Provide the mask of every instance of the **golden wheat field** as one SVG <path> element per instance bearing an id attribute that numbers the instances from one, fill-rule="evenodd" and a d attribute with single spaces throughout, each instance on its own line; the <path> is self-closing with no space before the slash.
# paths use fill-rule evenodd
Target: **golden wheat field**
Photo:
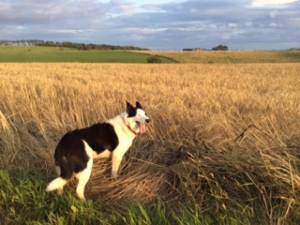
<path id="1" fill-rule="evenodd" d="M 108 161 L 100 160 L 95 163 L 92 179 L 87 188 L 87 198 L 106 200 L 111 204 L 119 200 L 127 200 L 149 202 L 159 199 L 172 205 L 184 204 L 190 201 L 196 201 L 203 210 L 209 207 L 216 211 L 236 205 L 244 205 L 255 210 L 256 206 L 265 213 L 272 224 L 283 224 L 287 221 L 298 221 L 300 217 L 300 64 L 249 64 L 227 65 L 161 65 L 111 64 L 37 64 L 0 64 L 0 145 L 1 167 L 11 166 L 25 168 L 38 168 L 50 180 L 54 175 L 53 153 L 56 143 L 66 131 L 87 126 L 112 117 L 125 109 L 125 101 L 140 101 L 152 119 L 148 134 L 138 137 L 122 163 L 121 174 L 115 181 L 110 178 Z"/>
<path id="2" fill-rule="evenodd" d="M 300 59 L 300 52 L 296 50 L 284 51 L 259 51 L 255 50 L 231 51 L 213 51 L 202 50 L 198 51 L 185 51 L 181 52 L 177 51 L 148 51 L 150 54 L 163 56 L 174 59 L 178 62 L 183 63 L 207 63 L 211 64 L 218 63 L 224 64 L 241 63 L 283 63 L 292 62 L 297 63 Z M 147 51 L 144 52 L 147 53 Z"/>

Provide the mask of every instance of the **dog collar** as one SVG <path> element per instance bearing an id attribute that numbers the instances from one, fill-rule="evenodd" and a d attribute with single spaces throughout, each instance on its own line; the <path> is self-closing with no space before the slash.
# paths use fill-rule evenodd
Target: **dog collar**
<path id="1" fill-rule="evenodd" d="M 130 127 L 126 122 L 124 117 L 123 116 L 123 121 L 125 125 L 133 134 L 138 135 L 141 133 L 137 132 Z"/>

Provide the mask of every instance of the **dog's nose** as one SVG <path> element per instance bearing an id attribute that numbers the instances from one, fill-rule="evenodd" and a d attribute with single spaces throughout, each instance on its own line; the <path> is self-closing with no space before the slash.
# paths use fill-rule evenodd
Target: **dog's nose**
<path id="1" fill-rule="evenodd" d="M 148 123 L 152 120 L 149 119 L 144 120 L 147 122 L 145 123 Z"/>

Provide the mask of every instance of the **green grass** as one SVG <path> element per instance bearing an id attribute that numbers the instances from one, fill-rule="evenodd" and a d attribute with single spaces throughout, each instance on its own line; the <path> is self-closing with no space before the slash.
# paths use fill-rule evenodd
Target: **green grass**
<path id="1" fill-rule="evenodd" d="M 200 211 L 200 207 L 195 203 L 191 202 L 190 206 L 182 205 L 178 209 L 171 208 L 160 201 L 152 204 L 144 205 L 140 203 L 129 203 L 121 202 L 117 207 L 113 206 L 109 206 L 109 203 L 94 202 L 90 201 L 84 203 L 75 198 L 69 190 L 62 197 L 52 193 L 47 193 L 44 191 L 47 181 L 41 174 L 28 171 L 20 171 L 8 172 L 0 169 L 0 225 L 24 224 L 45 225 L 55 224 L 58 225 L 75 224 L 136 225 L 212 225 L 240 225 L 267 224 L 262 217 L 255 216 L 253 209 L 247 208 L 237 208 L 234 210 L 224 210 L 212 215 L 204 211 Z"/>
<path id="2" fill-rule="evenodd" d="M 147 63 L 147 60 L 151 55 L 144 53 L 135 52 L 131 51 L 108 51 L 92 50 L 86 51 L 73 49 L 50 47 L 33 47 L 29 48 L 19 47 L 0 47 L 0 62 L 73 62 L 96 63 Z M 171 59 L 171 58 L 158 56 L 162 63 L 173 63 L 177 61 Z"/>

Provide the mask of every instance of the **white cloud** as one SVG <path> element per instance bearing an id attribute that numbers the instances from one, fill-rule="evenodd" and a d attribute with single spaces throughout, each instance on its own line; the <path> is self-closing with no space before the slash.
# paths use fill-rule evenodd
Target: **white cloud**
<path id="1" fill-rule="evenodd" d="M 15 29 L 18 30 L 24 30 L 25 28 L 25 26 L 19 25 L 18 27 L 17 25 Z"/>
<path id="2" fill-rule="evenodd" d="M 297 0 L 253 0 L 252 4 L 250 5 L 253 7 L 280 7 L 299 1 Z"/>
<path id="3" fill-rule="evenodd" d="M 88 32 L 90 30 L 82 30 L 78 29 L 80 30 L 74 29 L 48 29 L 47 32 L 52 33 L 56 33 L 69 34 L 67 33 L 71 34 L 75 34 Z"/>
<path id="4" fill-rule="evenodd" d="M 168 29 L 166 28 L 138 28 L 132 27 L 130 28 L 126 28 L 127 31 L 132 32 L 133 32 L 146 35 L 149 34 L 153 34 L 166 31 Z"/>

